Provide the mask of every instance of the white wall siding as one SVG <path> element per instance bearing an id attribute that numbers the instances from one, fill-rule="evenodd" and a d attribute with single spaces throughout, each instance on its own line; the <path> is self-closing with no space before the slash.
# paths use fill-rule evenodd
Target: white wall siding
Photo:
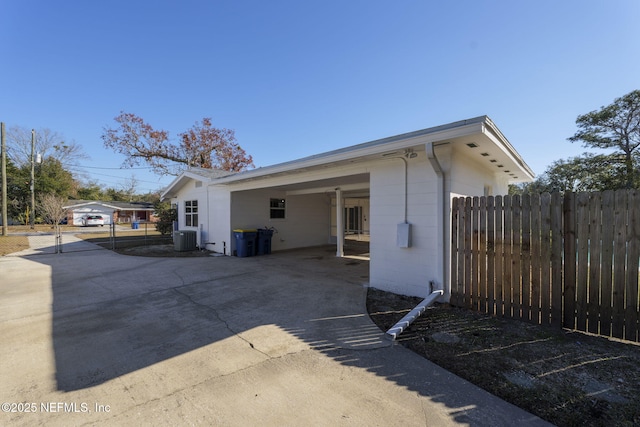
<path id="1" fill-rule="evenodd" d="M 437 178 L 429 163 L 422 157 L 408 160 L 408 178 L 407 221 L 412 224 L 411 247 L 401 248 L 396 246 L 397 225 L 404 221 L 404 166 L 401 160 L 390 159 L 379 163 L 371 173 L 370 205 L 371 225 L 371 243 L 370 286 L 402 294 L 425 297 L 429 292 L 429 282 L 436 279 L 439 269 L 436 255 L 438 250 L 436 217 L 437 201 Z"/>
<path id="2" fill-rule="evenodd" d="M 198 231 L 197 236 L 197 244 L 199 247 L 203 245 L 201 233 L 199 232 L 201 223 L 206 230 L 206 224 L 208 220 L 207 203 L 207 188 L 203 185 L 199 187 L 196 187 L 196 181 L 191 181 L 182 188 L 175 199 L 172 199 L 172 203 L 177 203 L 178 229 L 181 230 L 193 230 Z M 193 201 L 198 200 L 198 224 L 194 226 L 186 226 L 185 201 Z"/>
<path id="3" fill-rule="evenodd" d="M 226 186 L 209 186 L 208 203 L 208 208 L 209 216 L 206 220 L 204 227 L 207 232 L 206 248 L 218 253 L 231 254 L 234 238 L 231 231 L 231 223 L 230 219 L 231 205 L 231 194 L 229 190 Z"/>
<path id="4" fill-rule="evenodd" d="M 494 195 L 499 195 L 506 194 L 508 187 L 505 188 L 504 184 L 505 180 L 498 174 L 501 172 L 494 172 L 480 165 L 476 162 L 458 152 L 454 152 L 454 161 L 450 172 L 451 192 L 471 196 L 483 196 L 486 185 L 491 187 Z"/>
<path id="5" fill-rule="evenodd" d="M 329 243 L 331 222 L 330 215 L 330 207 L 331 201 L 330 197 L 324 194 L 311 194 L 307 195 L 290 196 L 286 198 L 287 204 L 287 218 L 276 227 L 278 232 L 274 237 L 273 246 L 274 250 L 295 248 L 299 247 L 323 245 Z"/>
<path id="6" fill-rule="evenodd" d="M 274 189 L 259 189 L 261 190 L 241 191 L 231 193 L 231 229 L 242 228 L 256 228 L 273 227 L 277 230 L 274 234 L 272 240 L 272 250 L 275 251 L 300 247 L 320 245 L 329 243 L 330 231 L 330 206 L 331 200 L 329 196 L 322 193 L 299 195 L 288 195 L 284 192 Z M 270 198 L 285 199 L 285 218 L 270 219 Z M 235 241 L 232 248 L 235 249 Z"/>

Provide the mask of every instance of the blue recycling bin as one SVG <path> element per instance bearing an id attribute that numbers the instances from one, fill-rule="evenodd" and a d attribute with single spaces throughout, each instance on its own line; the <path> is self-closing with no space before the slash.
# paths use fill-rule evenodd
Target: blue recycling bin
<path id="1" fill-rule="evenodd" d="M 239 257 L 249 257 L 255 255 L 255 250 L 257 233 L 257 229 L 235 229 L 233 230 L 236 241 L 236 255 Z"/>
<path id="2" fill-rule="evenodd" d="M 271 244 L 272 238 L 274 231 L 273 229 L 257 229 L 257 242 L 256 255 L 263 255 L 271 253 Z"/>

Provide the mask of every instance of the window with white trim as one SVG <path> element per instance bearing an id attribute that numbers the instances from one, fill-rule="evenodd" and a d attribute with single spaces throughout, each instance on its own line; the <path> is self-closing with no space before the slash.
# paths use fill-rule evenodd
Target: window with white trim
<path id="1" fill-rule="evenodd" d="M 285 219 L 285 200 L 281 199 L 271 198 L 270 201 L 270 219 Z"/>
<path id="2" fill-rule="evenodd" d="M 191 201 L 185 201 L 185 226 L 198 227 L 198 200 L 193 200 Z"/>

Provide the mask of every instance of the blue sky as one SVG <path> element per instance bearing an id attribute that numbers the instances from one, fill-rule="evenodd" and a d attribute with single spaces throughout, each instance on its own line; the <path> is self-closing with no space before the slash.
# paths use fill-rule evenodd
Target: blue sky
<path id="1" fill-rule="evenodd" d="M 134 174 L 140 192 L 158 189 L 173 179 L 155 176 L 144 169 L 118 170 L 124 158 L 104 148 L 100 136 L 121 111 L 138 114 L 155 127 L 169 131 L 174 137 L 204 117 L 211 117 L 215 126 L 234 129 L 239 144 L 254 158 L 255 166 L 265 166 L 367 141 L 488 114 L 538 175 L 553 161 L 581 154 L 585 149 L 566 140 L 575 133 L 575 117 L 596 109 L 640 87 L 640 7 L 638 0 L 490 1 L 241 1 L 150 1 L 4 0 L 0 16 L 0 41 L 3 48 L 0 69 L 0 119 L 7 127 L 50 128 L 83 146 L 90 159 L 88 173 L 100 183 L 117 188 Z"/>

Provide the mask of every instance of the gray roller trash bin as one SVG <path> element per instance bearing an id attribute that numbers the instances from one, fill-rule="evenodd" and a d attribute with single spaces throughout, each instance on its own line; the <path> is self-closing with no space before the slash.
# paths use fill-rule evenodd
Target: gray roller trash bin
<path id="1" fill-rule="evenodd" d="M 179 230 L 174 232 L 173 236 L 174 244 L 174 251 L 182 252 L 189 251 L 193 251 L 197 249 L 197 244 L 196 231 L 190 230 Z"/>

